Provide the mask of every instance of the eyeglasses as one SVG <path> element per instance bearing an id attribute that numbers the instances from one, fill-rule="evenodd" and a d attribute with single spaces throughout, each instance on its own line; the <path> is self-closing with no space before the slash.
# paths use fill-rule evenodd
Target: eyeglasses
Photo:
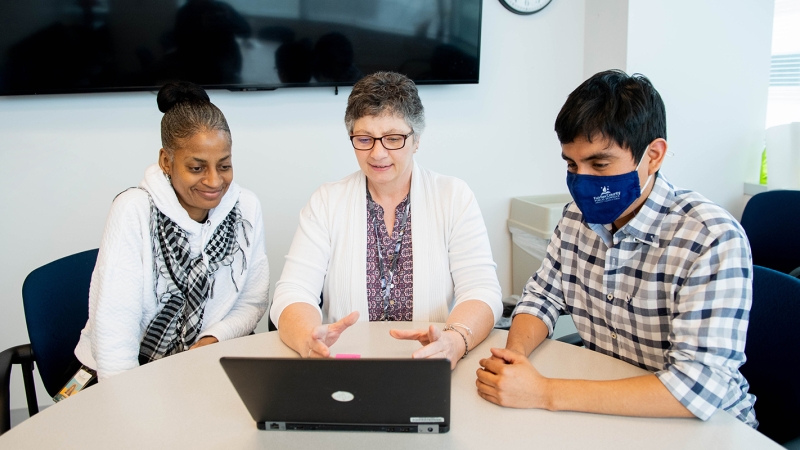
<path id="1" fill-rule="evenodd" d="M 397 150 L 404 147 L 408 137 L 414 134 L 413 129 L 411 132 L 405 135 L 399 134 L 393 134 L 387 135 L 377 138 L 371 136 L 363 135 L 350 136 L 351 142 L 355 150 L 371 150 L 374 146 L 376 140 L 380 140 L 383 146 L 387 150 Z"/>

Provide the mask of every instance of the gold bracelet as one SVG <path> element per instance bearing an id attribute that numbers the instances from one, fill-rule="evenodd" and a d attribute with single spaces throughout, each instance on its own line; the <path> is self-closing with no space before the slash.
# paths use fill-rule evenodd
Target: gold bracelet
<path id="1" fill-rule="evenodd" d="M 462 354 L 462 359 L 468 355 L 469 351 L 469 350 L 466 337 L 462 332 L 455 328 L 453 324 L 448 324 L 444 327 L 443 331 L 454 331 L 458 333 L 462 338 L 464 342 L 465 346 L 465 352 L 463 356 Z"/>

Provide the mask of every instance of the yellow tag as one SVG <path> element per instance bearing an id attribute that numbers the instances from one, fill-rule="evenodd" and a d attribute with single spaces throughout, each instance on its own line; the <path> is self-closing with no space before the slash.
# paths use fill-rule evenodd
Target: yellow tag
<path id="1" fill-rule="evenodd" d="M 77 393 L 92 379 L 93 375 L 85 370 L 81 368 L 53 399 L 56 402 L 63 400 Z"/>

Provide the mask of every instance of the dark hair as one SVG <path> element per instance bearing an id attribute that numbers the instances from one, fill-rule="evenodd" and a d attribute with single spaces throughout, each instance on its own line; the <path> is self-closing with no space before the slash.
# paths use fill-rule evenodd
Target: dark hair
<path id="1" fill-rule="evenodd" d="M 646 146 L 658 138 L 666 139 L 666 114 L 664 104 L 659 94 L 649 80 L 641 74 L 628 75 L 621 70 L 610 70 L 596 74 L 584 82 L 569 95 L 555 122 L 555 130 L 561 144 L 569 144 L 581 135 L 591 143 L 594 138 L 601 137 L 631 151 L 637 165 L 643 156 Z"/>
<path id="2" fill-rule="evenodd" d="M 179 141 L 188 138 L 201 131 L 220 130 L 226 133 L 229 144 L 232 144 L 231 133 L 227 122 L 222 112 L 210 102 L 208 95 L 202 87 L 186 81 L 176 81 L 165 84 L 158 92 L 157 103 L 160 111 L 164 113 L 161 123 L 161 134 L 162 146 L 172 158 L 175 149 L 180 147 Z"/>
<path id="3" fill-rule="evenodd" d="M 425 124 L 424 109 L 420 100 L 416 86 L 413 81 L 404 75 L 392 72 L 377 72 L 364 77 L 355 84 L 349 96 L 345 116 L 345 124 L 349 132 L 353 131 L 354 124 L 357 119 L 368 116 L 379 116 L 387 113 L 399 116 L 411 127 L 414 132 L 415 141 L 422 134 Z"/>

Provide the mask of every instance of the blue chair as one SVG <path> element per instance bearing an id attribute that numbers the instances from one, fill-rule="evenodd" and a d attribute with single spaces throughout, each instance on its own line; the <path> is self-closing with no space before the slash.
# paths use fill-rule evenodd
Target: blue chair
<path id="1" fill-rule="evenodd" d="M 743 212 L 741 223 L 747 235 L 752 250 L 753 264 L 773 269 L 785 273 L 789 273 L 800 267 L 800 191 L 792 190 L 777 190 L 757 194 L 750 199 Z"/>
<path id="2" fill-rule="evenodd" d="M 24 309 L 30 343 L 10 348 L 0 353 L 0 435 L 10 429 L 10 412 L 9 385 L 12 364 L 21 364 L 29 412 L 31 416 L 39 412 L 33 377 L 34 361 L 39 370 L 42 381 L 49 395 L 54 397 L 81 366 L 73 353 L 88 318 L 88 301 L 90 281 L 99 250 L 94 249 L 56 260 L 31 272 L 24 281 L 22 291 Z"/>
<path id="3" fill-rule="evenodd" d="M 747 360 L 740 370 L 750 384 L 750 392 L 756 396 L 755 411 L 760 424 L 759 431 L 777 442 L 782 444 L 800 436 L 800 382 L 798 378 L 800 371 L 800 346 L 794 344 L 800 325 L 800 280 L 774 270 L 754 265 L 753 282 L 753 299 L 750 315 L 745 352 Z"/>

